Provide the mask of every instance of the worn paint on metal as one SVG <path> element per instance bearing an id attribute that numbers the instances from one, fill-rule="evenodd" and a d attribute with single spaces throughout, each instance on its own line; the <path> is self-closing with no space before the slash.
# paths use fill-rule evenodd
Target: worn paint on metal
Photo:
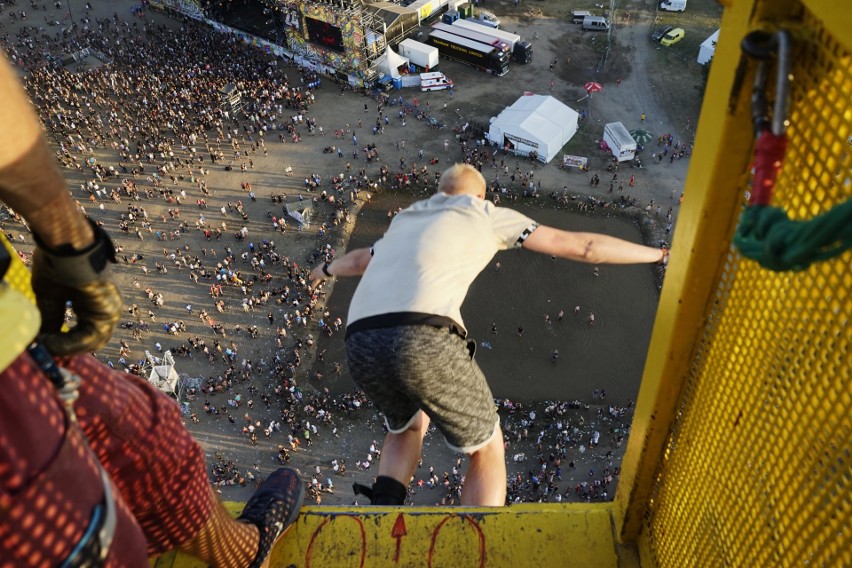
<path id="1" fill-rule="evenodd" d="M 487 508 L 305 507 L 296 523 L 279 543 L 271 558 L 271 566 L 359 568 L 407 566 L 471 568 L 482 567 L 560 566 L 610 568 L 620 566 L 614 540 L 612 503 L 596 504 L 526 504 L 503 508 Z M 184 556 L 172 554 L 161 557 L 154 566 L 161 568 L 200 568 L 204 564 Z"/>

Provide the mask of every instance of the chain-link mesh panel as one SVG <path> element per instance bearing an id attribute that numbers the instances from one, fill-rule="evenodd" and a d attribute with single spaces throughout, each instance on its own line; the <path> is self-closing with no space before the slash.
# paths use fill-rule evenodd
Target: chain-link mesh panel
<path id="1" fill-rule="evenodd" d="M 6 283 L 29 298 L 35 303 L 35 297 L 31 287 L 31 276 L 30 272 L 17 255 L 17 253 L 6 239 L 4 235 L 0 234 L 0 246 L 5 246 L 11 257 L 11 263 L 3 279 Z"/>
<path id="2" fill-rule="evenodd" d="M 852 385 L 850 379 L 852 348 L 852 251 L 801 272 L 772 273 L 732 251 L 726 260 L 657 477 L 646 515 L 645 534 L 657 567 L 735 567 L 852 566 Z M 771 204 L 785 208 L 792 219 L 807 220 L 852 196 L 852 59 L 808 14 L 795 48 L 788 149 Z"/>

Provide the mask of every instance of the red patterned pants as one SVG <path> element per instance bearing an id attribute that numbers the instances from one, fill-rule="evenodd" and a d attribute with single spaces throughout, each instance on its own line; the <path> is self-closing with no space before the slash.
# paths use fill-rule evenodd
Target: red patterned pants
<path id="1" fill-rule="evenodd" d="M 148 555 L 159 554 L 193 538 L 208 519 L 213 505 L 202 450 L 183 426 L 176 403 L 138 377 L 111 369 L 88 355 L 62 360 L 60 365 L 81 377 L 80 397 L 75 406 L 80 428 L 70 425 L 53 386 L 27 354 L 23 354 L 0 374 L 0 567 L 25 566 L 57 566 L 68 556 L 87 528 L 93 508 L 102 501 L 104 490 L 96 461 L 100 461 L 111 480 L 118 522 L 107 565 L 148 567 Z M 88 438 L 89 452 L 80 430 Z"/>

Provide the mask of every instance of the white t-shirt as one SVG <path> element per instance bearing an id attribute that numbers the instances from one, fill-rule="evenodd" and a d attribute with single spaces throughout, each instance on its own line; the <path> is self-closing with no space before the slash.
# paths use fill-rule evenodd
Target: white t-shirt
<path id="1" fill-rule="evenodd" d="M 468 195 L 449 195 L 439 192 L 430 198 L 415 203 L 395 216 L 386 233 L 373 247 L 373 257 L 358 286 L 351 302 L 348 318 L 350 324 L 367 317 L 393 313 L 414 312 L 448 317 L 463 327 L 460 309 L 470 285 L 498 251 L 522 246 L 524 240 L 539 224 L 513 209 L 497 207 L 490 202 Z"/>

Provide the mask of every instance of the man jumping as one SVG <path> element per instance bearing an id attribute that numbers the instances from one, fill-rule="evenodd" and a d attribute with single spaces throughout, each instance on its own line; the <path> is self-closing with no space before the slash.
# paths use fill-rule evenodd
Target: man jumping
<path id="1" fill-rule="evenodd" d="M 507 486 L 502 432 L 490 387 L 474 358 L 475 343 L 467 340 L 460 309 L 471 283 L 501 249 L 518 248 L 592 264 L 663 263 L 668 252 L 600 234 L 565 231 L 540 225 L 516 210 L 498 207 L 485 200 L 486 183 L 482 175 L 471 165 L 457 164 L 443 172 L 435 196 L 415 203 L 395 216 L 384 236 L 371 248 L 359 248 L 312 270 L 313 285 L 328 277 L 363 275 L 350 305 L 346 335 L 347 356 L 352 377 L 385 416 L 388 431 L 382 451 L 377 480 L 372 489 L 363 487 L 374 505 L 402 505 L 431 420 L 443 434 L 451 450 L 471 456 L 461 500 L 462 505 L 504 506 Z"/>

